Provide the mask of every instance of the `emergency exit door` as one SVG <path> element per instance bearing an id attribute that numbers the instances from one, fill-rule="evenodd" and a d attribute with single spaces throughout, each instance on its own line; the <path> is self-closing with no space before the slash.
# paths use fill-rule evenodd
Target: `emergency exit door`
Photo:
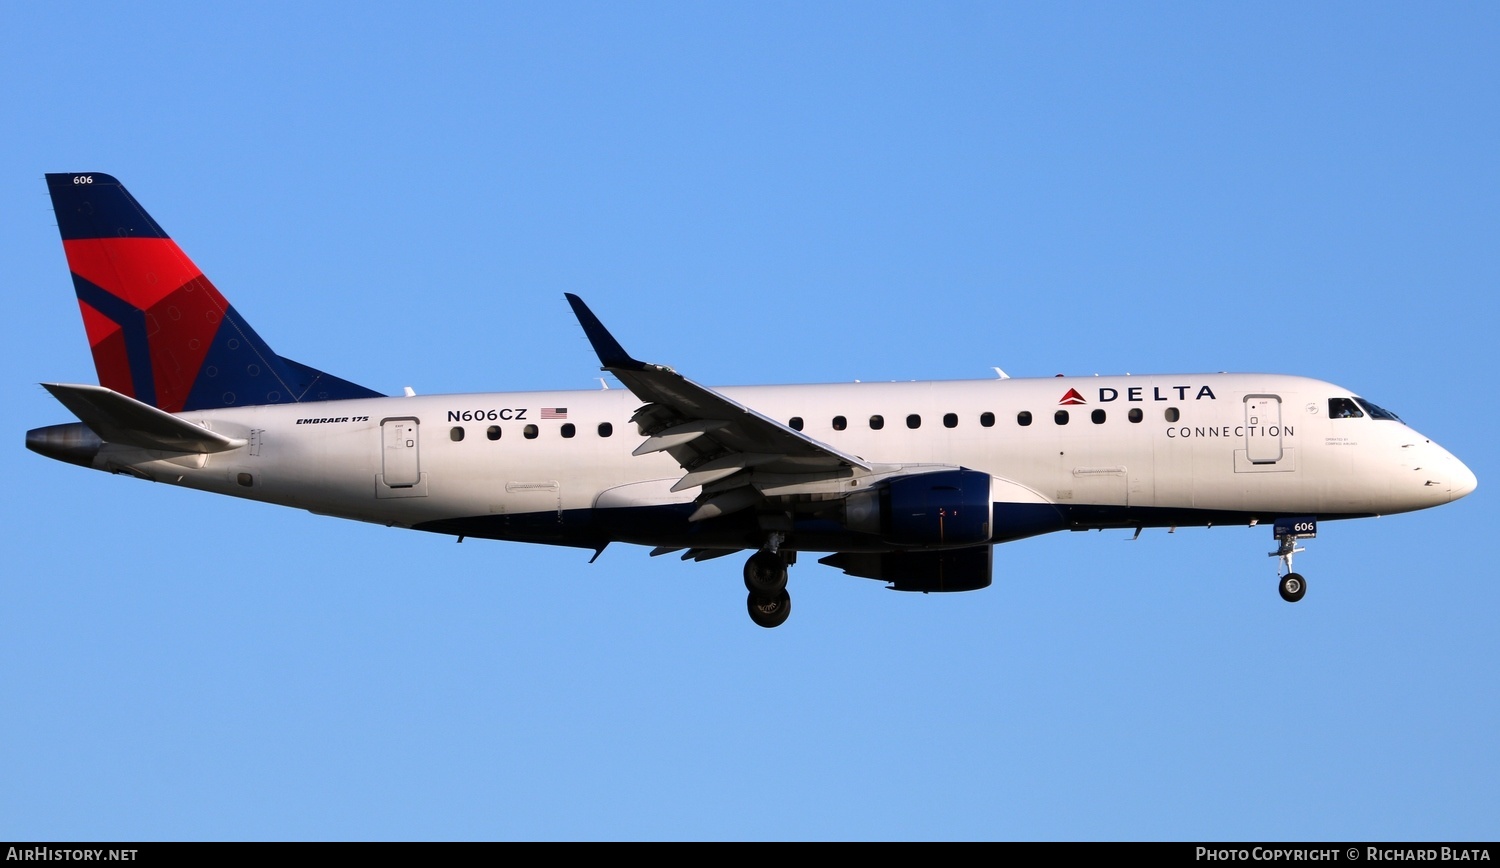
<path id="1" fill-rule="evenodd" d="M 416 418 L 386 419 L 382 423 L 383 461 L 383 479 L 386 486 L 394 488 L 408 488 L 416 485 L 420 480 L 419 451 L 419 422 Z"/>

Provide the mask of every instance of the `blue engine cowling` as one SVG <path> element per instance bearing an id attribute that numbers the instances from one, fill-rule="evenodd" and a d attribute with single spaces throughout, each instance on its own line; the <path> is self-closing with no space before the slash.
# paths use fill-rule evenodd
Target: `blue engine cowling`
<path id="1" fill-rule="evenodd" d="M 846 525 L 852 530 L 877 536 L 893 545 L 919 547 L 959 547 L 988 542 L 992 534 L 991 476 L 987 473 L 964 469 L 955 469 L 895 477 L 870 490 L 852 495 L 846 501 Z"/>

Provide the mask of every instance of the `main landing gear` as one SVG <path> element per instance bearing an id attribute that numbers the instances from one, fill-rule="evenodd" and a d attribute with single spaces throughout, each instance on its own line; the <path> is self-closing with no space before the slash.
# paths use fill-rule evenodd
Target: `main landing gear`
<path id="1" fill-rule="evenodd" d="M 1304 517 L 1289 519 L 1278 519 L 1274 525 L 1274 537 L 1278 544 L 1278 549 L 1268 555 L 1280 558 L 1285 572 L 1280 578 L 1278 590 L 1283 600 L 1292 603 L 1300 601 L 1306 593 L 1307 583 L 1302 575 L 1292 571 L 1292 561 L 1295 554 L 1306 550 L 1296 544 L 1298 540 L 1314 538 L 1316 534 L 1316 517 Z"/>
<path id="2" fill-rule="evenodd" d="M 780 533 L 772 535 L 767 547 L 757 552 L 748 559 L 744 568 L 744 581 L 748 592 L 747 607 L 751 620 L 760 627 L 772 628 L 780 625 L 786 621 L 791 611 L 791 600 L 786 588 L 789 567 L 792 562 L 788 555 L 779 551 Z"/>

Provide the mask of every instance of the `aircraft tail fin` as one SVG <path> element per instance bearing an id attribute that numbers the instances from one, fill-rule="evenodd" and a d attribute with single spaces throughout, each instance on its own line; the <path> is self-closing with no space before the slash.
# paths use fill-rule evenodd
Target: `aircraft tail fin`
<path id="1" fill-rule="evenodd" d="M 58 173 L 45 176 L 101 386 L 169 413 L 212 408 L 381 396 L 377 392 L 276 355 L 117 179 L 101 173 Z"/>

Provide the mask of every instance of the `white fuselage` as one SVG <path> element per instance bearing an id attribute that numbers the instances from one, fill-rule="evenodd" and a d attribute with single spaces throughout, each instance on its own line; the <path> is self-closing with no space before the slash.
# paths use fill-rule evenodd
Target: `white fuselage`
<path id="1" fill-rule="evenodd" d="M 1447 451 L 1394 418 L 1329 418 L 1330 401 L 1354 394 L 1324 381 L 1283 375 L 1197 374 L 1071 378 L 731 387 L 717 391 L 826 445 L 872 463 L 958 466 L 991 474 L 996 504 L 1049 504 L 1065 511 L 1074 527 L 1190 525 L 1304 514 L 1331 518 L 1398 513 L 1446 503 L 1474 489 L 1474 475 Z M 680 518 L 667 524 L 612 521 L 615 512 L 692 503 L 700 489 L 669 490 L 685 473 L 665 452 L 633 456 L 643 439 L 630 419 L 642 402 L 626 389 L 401 397 L 207 410 L 178 415 L 248 444 L 215 454 L 178 456 L 105 443 L 92 466 L 190 487 L 389 525 L 578 545 L 590 542 L 518 530 L 482 531 L 486 517 L 586 515 L 591 538 L 657 545 L 674 543 Z"/>

